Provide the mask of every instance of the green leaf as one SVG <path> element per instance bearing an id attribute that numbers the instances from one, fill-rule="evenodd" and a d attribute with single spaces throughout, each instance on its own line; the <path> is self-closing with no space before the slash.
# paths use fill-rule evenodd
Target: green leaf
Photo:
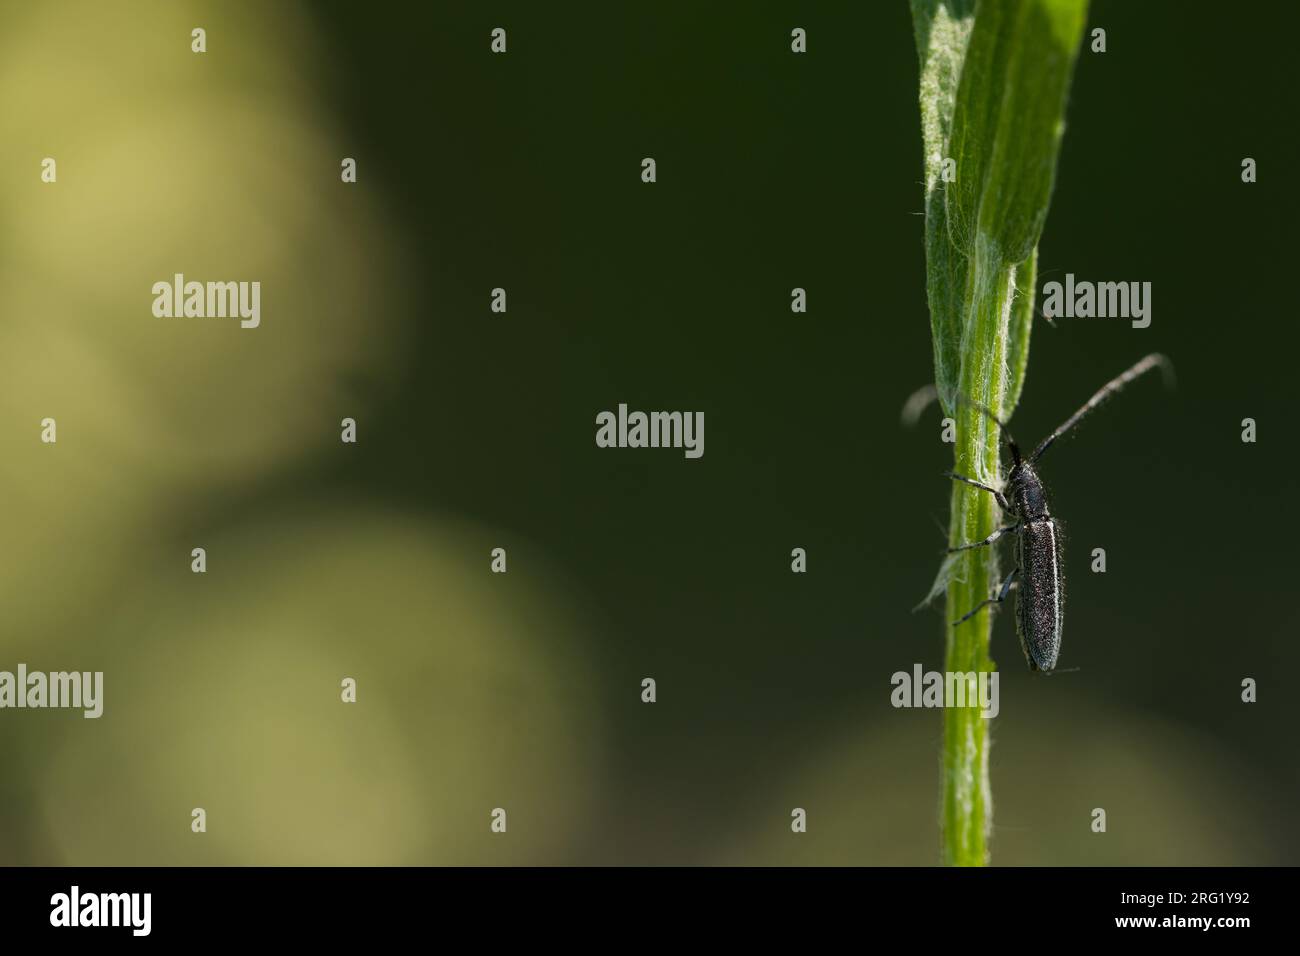
<path id="1" fill-rule="evenodd" d="M 959 353 L 964 286 L 967 265 L 964 254 L 948 241 L 942 163 L 948 152 L 953 112 L 966 48 L 974 18 L 974 0 L 952 0 L 948 2 L 910 0 L 921 67 L 920 94 L 926 185 L 927 294 L 929 298 L 937 384 L 944 409 L 949 411 L 959 372 Z"/>
<path id="2" fill-rule="evenodd" d="M 1036 314 L 1035 305 L 1037 258 L 1038 254 L 1036 246 L 1030 256 L 1016 271 L 1016 291 L 1007 332 L 1008 374 L 1006 397 L 1002 409 L 1005 421 L 1018 404 L 1026 373 L 1033 320 Z"/>
<path id="3" fill-rule="evenodd" d="M 1033 320 L 1037 248 L 1052 193 L 1069 83 L 1086 16 L 1086 0 L 911 0 L 920 67 L 921 122 L 925 154 L 927 288 L 938 393 L 945 412 L 956 420 L 955 471 L 995 486 L 1001 484 L 998 428 L 961 396 L 1011 417 L 1024 385 Z M 942 816 L 944 860 L 955 865 L 982 865 L 987 861 L 992 805 L 988 774 L 988 721 L 972 708 L 945 709 Z M 944 564 L 939 581 L 947 590 L 946 621 L 956 620 L 992 594 L 1000 579 L 995 548 L 963 550 Z M 989 493 L 955 482 L 951 496 L 950 544 L 984 540 L 998 525 L 997 505 Z M 946 624 L 946 670 L 962 673 L 995 669 L 989 654 L 990 613 L 984 610 L 956 628 Z M 944 182 L 944 159 L 956 160 L 956 181 Z"/>
<path id="4" fill-rule="evenodd" d="M 978 281 L 987 288 L 993 276 L 1014 266 L 1018 320 L 1033 313 L 1033 255 L 1045 221 L 1054 179 L 1070 75 L 1084 27 L 1086 0 L 910 0 L 921 67 L 920 94 L 926 180 L 927 292 L 930 308 L 937 385 L 945 412 L 952 415 L 954 395 L 961 388 L 963 343 L 973 335 L 970 287 Z M 1009 417 L 1022 387 L 1029 336 L 1001 329 L 1017 338 L 1011 350 L 1018 359 L 997 401 L 992 394 L 976 396 Z M 943 182 L 944 159 L 956 160 L 956 183 Z M 972 275 L 977 257 L 986 275 Z"/>
<path id="5" fill-rule="evenodd" d="M 978 235 L 992 244 L 1004 261 L 1015 265 L 1027 259 L 1037 243 L 1045 221 L 1054 178 L 1070 75 L 1083 28 L 1085 3 L 1068 0 L 998 0 L 980 3 L 967 47 L 951 123 L 950 153 L 957 161 L 957 181 L 946 196 L 950 228 L 955 245 L 969 252 Z"/>

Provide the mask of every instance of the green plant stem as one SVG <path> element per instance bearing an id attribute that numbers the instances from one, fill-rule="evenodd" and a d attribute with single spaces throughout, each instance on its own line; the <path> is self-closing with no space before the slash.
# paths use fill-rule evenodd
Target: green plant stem
<path id="1" fill-rule="evenodd" d="M 979 866 L 987 863 L 992 800 L 989 778 L 990 721 L 976 707 L 948 707 L 945 711 L 943 794 L 944 861 L 951 865 Z M 999 262 L 995 253 L 978 251 L 971 263 L 972 287 L 969 301 L 974 312 L 966 326 L 968 335 L 978 338 L 966 349 L 959 376 L 961 392 L 994 410 L 1002 407 L 1009 390 L 1007 375 L 1016 268 Z M 956 423 L 955 471 L 995 486 L 1001 485 L 997 428 L 970 404 L 958 404 L 952 410 Z M 991 547 L 962 551 L 951 566 L 946 599 L 946 621 L 956 621 L 993 593 L 1000 581 L 996 550 Z M 945 670 L 951 673 L 987 672 L 996 669 L 989 650 L 990 612 L 987 608 L 960 625 L 948 627 Z M 985 539 L 997 526 L 999 509 L 992 495 L 963 483 L 954 482 L 951 504 L 950 545 Z"/>
<path id="2" fill-rule="evenodd" d="M 927 281 L 937 390 L 946 414 L 956 422 L 955 471 L 993 487 L 1001 486 L 998 428 L 968 398 L 1007 420 L 1016 406 L 1025 377 L 1032 318 L 1038 242 L 1049 207 L 1071 73 L 1086 20 L 1087 0 L 910 0 L 919 60 L 921 121 L 926 177 L 926 239 Z M 977 707 L 945 708 L 942 817 L 944 860 L 953 865 L 985 865 L 993 806 L 989 781 L 989 722 Z M 990 597 L 1000 582 L 995 548 L 963 550 L 945 562 L 931 595 L 946 589 L 946 671 L 964 675 L 993 671 L 989 642 L 991 613 L 987 608 L 955 628 L 950 624 Z M 954 545 L 984 540 L 998 527 L 998 507 L 990 493 L 955 483 L 951 499 L 950 542 Z"/>

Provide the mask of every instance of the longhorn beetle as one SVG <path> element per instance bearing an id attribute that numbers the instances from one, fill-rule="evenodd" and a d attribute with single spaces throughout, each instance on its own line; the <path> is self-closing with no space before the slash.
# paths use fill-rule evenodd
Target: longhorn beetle
<path id="1" fill-rule="evenodd" d="M 991 545 L 1008 532 L 1016 534 L 1016 567 L 1009 573 L 995 596 L 989 597 L 952 624 L 958 626 L 986 606 L 1003 602 L 1013 587 L 1019 587 L 1015 604 L 1018 636 L 1030 669 L 1049 672 L 1055 669 L 1061 646 L 1063 621 L 1063 558 L 1058 524 L 1049 511 L 1046 494 L 1035 467 L 1047 450 L 1108 398 L 1151 369 L 1161 365 L 1168 374 L 1171 365 L 1163 355 L 1150 354 L 1105 385 L 1024 459 L 1007 426 L 984 405 L 959 396 L 960 400 L 975 407 L 997 425 L 1007 441 L 1013 464 L 1002 490 L 951 471 L 944 475 L 992 494 L 1004 513 L 1015 519 L 1012 524 L 999 528 L 983 540 L 947 549 L 949 554 Z"/>

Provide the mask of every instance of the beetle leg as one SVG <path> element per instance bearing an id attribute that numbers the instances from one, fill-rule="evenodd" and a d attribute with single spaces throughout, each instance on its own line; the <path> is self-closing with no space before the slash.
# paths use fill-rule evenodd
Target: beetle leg
<path id="1" fill-rule="evenodd" d="M 970 478 L 958 474 L 953 472 L 943 472 L 944 476 L 970 485 L 993 494 L 999 505 L 1003 511 L 1010 511 L 1010 506 L 1004 494 L 999 490 Z"/>
<path id="2" fill-rule="evenodd" d="M 1012 570 L 1004 581 L 997 596 L 982 601 L 973 609 L 957 621 L 953 622 L 953 626 L 960 625 L 973 616 L 986 606 L 992 604 L 1001 604 L 1015 585 L 1014 577 L 1020 569 L 1016 568 Z"/>
<path id="3" fill-rule="evenodd" d="M 984 540 L 976 542 L 970 543 L 946 549 L 948 554 L 984 546 L 991 545 L 1004 535 L 1017 530 L 1020 524 L 1013 524 L 996 530 Z"/>

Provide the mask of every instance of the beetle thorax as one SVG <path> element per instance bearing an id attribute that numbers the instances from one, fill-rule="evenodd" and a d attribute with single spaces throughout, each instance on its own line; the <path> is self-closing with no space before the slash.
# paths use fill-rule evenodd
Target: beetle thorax
<path id="1" fill-rule="evenodd" d="M 1046 497 L 1041 481 L 1033 467 L 1027 462 L 1020 462 L 1012 470 L 1008 478 L 1008 496 L 1013 504 L 1020 520 L 1025 521 L 1049 517 L 1049 512 Z"/>

